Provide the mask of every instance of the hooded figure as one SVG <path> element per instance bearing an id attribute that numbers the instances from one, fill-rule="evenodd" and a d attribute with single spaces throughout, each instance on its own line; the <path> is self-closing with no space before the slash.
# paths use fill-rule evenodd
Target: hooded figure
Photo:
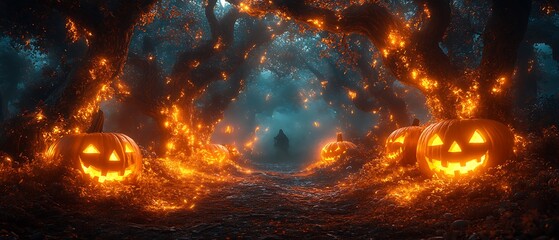
<path id="1" fill-rule="evenodd" d="M 274 137 L 274 147 L 276 148 L 277 152 L 286 153 L 288 152 L 289 146 L 289 140 L 285 134 L 284 133 L 282 129 L 280 129 L 278 134 Z"/>

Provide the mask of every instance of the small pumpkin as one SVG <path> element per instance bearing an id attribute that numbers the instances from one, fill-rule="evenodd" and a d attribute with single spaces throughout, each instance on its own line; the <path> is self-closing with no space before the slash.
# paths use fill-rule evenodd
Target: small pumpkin
<path id="1" fill-rule="evenodd" d="M 338 141 L 329 143 L 324 146 L 321 151 L 321 157 L 324 162 L 328 162 L 337 160 L 341 155 L 345 153 L 349 150 L 354 149 L 358 146 L 348 141 L 344 141 L 342 133 L 337 133 L 337 140 Z"/>
<path id="2" fill-rule="evenodd" d="M 48 148 L 47 153 L 48 158 L 60 157 L 65 161 L 69 162 L 77 166 L 87 176 L 100 182 L 111 181 L 122 181 L 134 178 L 140 175 L 142 168 L 142 156 L 138 145 L 129 137 L 124 134 L 118 133 L 85 133 L 64 136 Z"/>
<path id="3" fill-rule="evenodd" d="M 416 153 L 417 143 L 421 134 L 423 127 L 418 126 L 420 122 L 415 120 L 411 126 L 400 128 L 392 132 L 388 137 L 385 144 L 385 157 L 391 161 L 399 162 L 399 163 L 408 165 L 412 165 L 416 163 Z"/>
<path id="4" fill-rule="evenodd" d="M 230 155 L 229 151 L 225 146 L 218 144 L 208 144 L 199 150 L 200 154 L 204 161 L 205 161 L 209 164 L 221 164 L 225 162 L 226 160 L 230 159 Z"/>
<path id="5" fill-rule="evenodd" d="M 480 172 L 489 167 L 496 166 L 512 155 L 514 142 L 513 134 L 508 127 L 496 121 L 485 119 L 471 119 L 461 120 L 456 119 L 442 121 L 431 125 L 425 128 L 419 138 L 416 155 L 420 170 L 425 174 L 429 176 L 436 175 L 447 177 L 452 177 L 468 175 L 476 172 Z"/>

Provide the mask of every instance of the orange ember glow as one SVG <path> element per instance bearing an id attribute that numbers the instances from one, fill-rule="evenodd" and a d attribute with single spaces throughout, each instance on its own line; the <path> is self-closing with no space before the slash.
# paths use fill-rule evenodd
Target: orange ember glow
<path id="1" fill-rule="evenodd" d="M 352 100 L 355 99 L 357 97 L 357 93 L 353 91 L 349 90 L 348 89 L 348 94 L 351 100 L 352 98 Z"/>
<path id="2" fill-rule="evenodd" d="M 68 32 L 68 38 L 73 42 L 74 42 L 78 41 L 80 37 L 79 38 L 79 33 L 78 33 L 76 25 L 72 20 L 68 18 L 66 24 L 66 28 Z"/>
<path id="3" fill-rule="evenodd" d="M 233 128 L 229 125 L 227 125 L 224 131 L 225 133 L 230 134 L 233 132 Z"/>
<path id="4" fill-rule="evenodd" d="M 320 123 L 316 121 L 314 121 L 313 124 L 313 126 L 317 128 L 320 127 Z"/>
<path id="5" fill-rule="evenodd" d="M 492 94 L 498 94 L 502 93 L 504 85 L 506 84 L 506 79 L 505 77 L 501 77 L 497 79 L 495 84 L 492 88 Z"/>
<path id="6" fill-rule="evenodd" d="M 424 12 L 426 17 L 429 18 L 431 18 L 431 14 L 430 10 L 427 6 L 427 4 L 424 4 L 423 7 L 423 12 Z"/>
<path id="7" fill-rule="evenodd" d="M 322 20 L 318 19 L 309 19 L 306 21 L 314 25 L 319 28 L 322 28 L 324 24 L 324 22 Z"/>

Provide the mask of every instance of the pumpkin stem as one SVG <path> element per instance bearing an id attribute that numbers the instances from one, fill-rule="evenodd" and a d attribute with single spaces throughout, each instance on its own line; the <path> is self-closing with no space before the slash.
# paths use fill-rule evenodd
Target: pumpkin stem
<path id="1" fill-rule="evenodd" d="M 343 138 L 342 133 L 337 133 L 337 142 L 342 142 L 343 140 Z"/>
<path id="2" fill-rule="evenodd" d="M 411 126 L 419 126 L 420 122 L 419 119 L 415 118 L 414 118 Z"/>
<path id="3" fill-rule="evenodd" d="M 103 111 L 99 109 L 97 113 L 94 116 L 92 122 L 90 126 L 86 132 L 89 133 L 101 133 L 103 129 L 104 119 L 104 115 Z"/>

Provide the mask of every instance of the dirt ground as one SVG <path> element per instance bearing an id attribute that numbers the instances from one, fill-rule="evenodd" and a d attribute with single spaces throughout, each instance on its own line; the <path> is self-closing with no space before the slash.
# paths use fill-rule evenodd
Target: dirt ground
<path id="1" fill-rule="evenodd" d="M 0 172 L 1 181 L 0 198 L 0 239 L 49 239 L 56 238 L 117 239 L 213 239 L 236 238 L 261 239 L 524 239 L 552 239 L 559 235 L 559 171 L 547 161 L 525 154 L 509 161 L 500 167 L 474 178 L 458 180 L 428 179 L 421 175 L 415 167 L 403 167 L 384 163 L 383 159 L 368 159 L 361 156 L 349 156 L 330 166 L 303 172 L 289 171 L 282 164 L 253 166 L 250 172 L 227 170 L 232 173 L 226 177 L 219 175 L 193 175 L 189 177 L 176 177 L 164 167 L 160 160 L 148 159 L 144 176 L 138 183 L 131 185 L 116 184 L 110 185 L 95 184 L 79 178 L 78 173 L 56 164 L 29 164 L 15 168 L 3 165 Z"/>

